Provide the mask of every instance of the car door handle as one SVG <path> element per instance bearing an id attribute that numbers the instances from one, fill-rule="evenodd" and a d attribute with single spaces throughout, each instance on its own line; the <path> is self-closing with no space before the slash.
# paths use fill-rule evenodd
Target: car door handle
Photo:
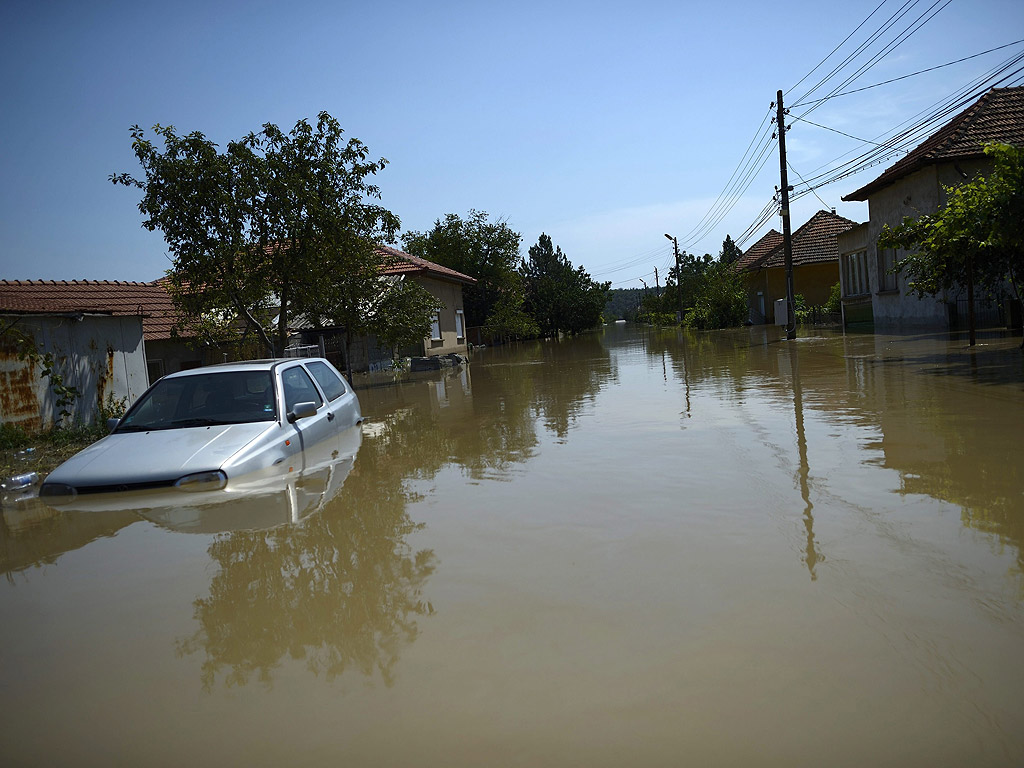
<path id="1" fill-rule="evenodd" d="M 335 416 L 334 412 L 328 412 L 327 417 L 328 421 L 333 421 L 335 417 Z"/>

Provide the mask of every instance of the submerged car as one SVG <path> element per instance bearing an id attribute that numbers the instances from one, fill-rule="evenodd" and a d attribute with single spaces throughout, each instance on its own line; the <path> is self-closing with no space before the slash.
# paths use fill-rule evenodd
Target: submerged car
<path id="1" fill-rule="evenodd" d="M 237 480 L 305 468 L 305 451 L 358 424 L 362 418 L 357 396 L 328 361 L 318 358 L 293 358 L 222 364 L 169 374 L 152 385 L 114 426 L 111 433 L 63 463 L 45 479 L 39 494 L 52 504 L 84 494 L 168 488 L 184 491 L 220 490 Z"/>

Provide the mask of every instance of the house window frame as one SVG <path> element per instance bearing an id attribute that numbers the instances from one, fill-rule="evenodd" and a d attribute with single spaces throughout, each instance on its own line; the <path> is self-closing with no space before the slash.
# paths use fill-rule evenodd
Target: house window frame
<path id="1" fill-rule="evenodd" d="M 431 336 L 430 338 L 432 342 L 442 341 L 440 326 L 440 312 L 435 312 L 432 317 L 431 322 Z"/>
<path id="2" fill-rule="evenodd" d="M 898 292 L 898 277 L 897 273 L 889 273 L 889 269 L 894 266 L 900 260 L 896 250 L 891 248 L 883 248 L 878 250 L 877 257 L 878 279 L 878 294 Z"/>
<path id="3" fill-rule="evenodd" d="M 862 297 L 870 294 L 870 279 L 867 269 L 867 249 L 859 249 L 841 255 L 842 285 L 842 298 Z"/>
<path id="4" fill-rule="evenodd" d="M 455 323 L 457 342 L 461 343 L 464 342 L 466 335 L 465 314 L 463 309 L 455 309 Z"/>

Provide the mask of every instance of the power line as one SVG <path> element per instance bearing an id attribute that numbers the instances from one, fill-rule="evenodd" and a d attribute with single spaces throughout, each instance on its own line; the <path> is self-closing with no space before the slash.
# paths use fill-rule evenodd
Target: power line
<path id="1" fill-rule="evenodd" d="M 811 104 L 816 104 L 832 98 L 849 95 L 896 82 L 916 76 L 965 62 L 1024 42 L 1024 38 L 1007 44 L 949 62 L 924 69 L 877 83 L 859 88 L 834 94 L 831 96 L 816 100 L 792 105 L 789 109 L 794 109 Z"/>

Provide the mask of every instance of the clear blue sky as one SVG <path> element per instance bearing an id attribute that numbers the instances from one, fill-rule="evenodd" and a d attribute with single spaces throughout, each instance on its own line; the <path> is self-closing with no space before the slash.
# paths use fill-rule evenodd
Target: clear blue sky
<path id="1" fill-rule="evenodd" d="M 523 234 L 523 255 L 542 231 L 597 278 L 628 287 L 671 260 L 670 232 L 690 251 L 717 253 L 726 234 L 740 235 L 772 196 L 780 172 L 775 151 L 728 215 L 697 241 L 685 239 L 725 187 L 780 88 L 787 92 L 863 21 L 881 2 L 590 2 L 224 2 L 6 2 L 0 11 L 2 92 L 0 115 L 0 279 L 153 279 L 170 266 L 161 236 L 142 230 L 137 191 L 109 184 L 110 173 L 139 170 L 130 146 L 130 125 L 172 124 L 181 132 L 199 130 L 222 145 L 271 121 L 285 128 L 324 109 L 390 164 L 378 178 L 384 204 L 401 218 L 404 230 L 425 230 L 448 212 L 486 211 Z M 1024 4 L 1018 0 L 955 0 L 848 88 L 861 87 L 962 58 L 1024 37 Z M 867 140 L 880 135 L 1022 49 L 1019 45 L 960 64 L 827 102 L 807 119 Z M 786 135 L 792 168 L 804 176 L 861 143 L 799 121 Z M 877 175 L 892 160 L 793 203 L 794 229 L 825 205 L 858 222 L 867 218 L 866 206 L 839 199 Z M 829 64 L 837 63 L 904 3 L 889 0 Z M 900 29 L 933 4 L 927 0 L 911 8 Z M 794 99 L 828 69 L 792 89 Z M 780 224 L 776 216 L 754 235 Z"/>

